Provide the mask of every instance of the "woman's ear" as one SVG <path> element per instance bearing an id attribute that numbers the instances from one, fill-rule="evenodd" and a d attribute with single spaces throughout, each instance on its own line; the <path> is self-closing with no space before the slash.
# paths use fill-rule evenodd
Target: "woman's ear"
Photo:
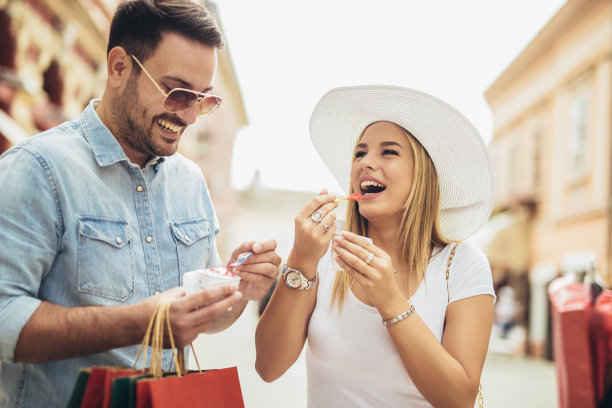
<path id="1" fill-rule="evenodd" d="M 109 52 L 107 60 L 107 70 L 109 86 L 118 90 L 122 90 L 128 82 L 132 69 L 132 59 L 122 47 L 116 46 Z"/>

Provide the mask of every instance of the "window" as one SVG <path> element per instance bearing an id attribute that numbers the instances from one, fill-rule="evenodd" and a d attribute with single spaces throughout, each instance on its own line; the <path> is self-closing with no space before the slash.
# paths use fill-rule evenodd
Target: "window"
<path id="1" fill-rule="evenodd" d="M 568 142 L 569 164 L 569 176 L 570 180 L 575 180 L 586 175 L 587 171 L 588 139 L 587 135 L 589 111 L 589 96 L 588 89 L 585 85 L 581 85 L 571 96 L 569 107 L 569 138 Z"/>

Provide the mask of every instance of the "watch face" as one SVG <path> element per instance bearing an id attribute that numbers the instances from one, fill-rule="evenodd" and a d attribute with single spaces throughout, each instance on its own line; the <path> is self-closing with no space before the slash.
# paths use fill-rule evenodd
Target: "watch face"
<path id="1" fill-rule="evenodd" d="M 302 280 L 300 275 L 299 272 L 295 271 L 291 271 L 286 274 L 286 279 L 285 279 L 288 286 L 292 288 L 299 288 L 302 284 Z"/>

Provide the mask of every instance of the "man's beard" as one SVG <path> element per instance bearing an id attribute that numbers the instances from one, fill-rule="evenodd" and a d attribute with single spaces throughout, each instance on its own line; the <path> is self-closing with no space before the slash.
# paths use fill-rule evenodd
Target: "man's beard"
<path id="1" fill-rule="evenodd" d="M 147 154 L 151 157 L 160 156 L 169 156 L 175 153 L 177 148 L 178 142 L 174 144 L 160 143 L 155 143 L 152 134 L 158 119 L 162 118 L 170 122 L 183 127 L 187 125 L 179 118 L 175 115 L 169 113 L 156 116 L 151 119 L 151 123 L 147 127 L 146 123 L 147 119 L 147 110 L 143 108 L 139 101 L 139 94 L 137 84 L 137 76 L 132 75 L 128 82 L 123 94 L 118 96 L 115 100 L 112 107 L 113 113 L 116 119 L 118 128 L 118 137 L 132 149 L 141 153 Z"/>

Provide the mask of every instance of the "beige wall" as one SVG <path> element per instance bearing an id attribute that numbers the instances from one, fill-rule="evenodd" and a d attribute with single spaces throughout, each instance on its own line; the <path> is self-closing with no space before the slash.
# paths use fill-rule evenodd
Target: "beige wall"
<path id="1" fill-rule="evenodd" d="M 567 252 L 587 250 L 597 253 L 601 275 L 610 280 L 610 207 L 612 112 L 612 3 L 608 0 L 569 0 L 527 47 L 490 87 L 485 94 L 494 116 L 494 134 L 490 147 L 498 178 L 496 211 L 515 211 L 522 206 L 531 210 L 530 257 L 532 265 L 551 262 L 559 266 L 562 258 Z M 582 107 L 586 110 L 583 144 L 576 143 L 572 127 Z M 582 150 L 575 146 L 585 146 Z"/>

